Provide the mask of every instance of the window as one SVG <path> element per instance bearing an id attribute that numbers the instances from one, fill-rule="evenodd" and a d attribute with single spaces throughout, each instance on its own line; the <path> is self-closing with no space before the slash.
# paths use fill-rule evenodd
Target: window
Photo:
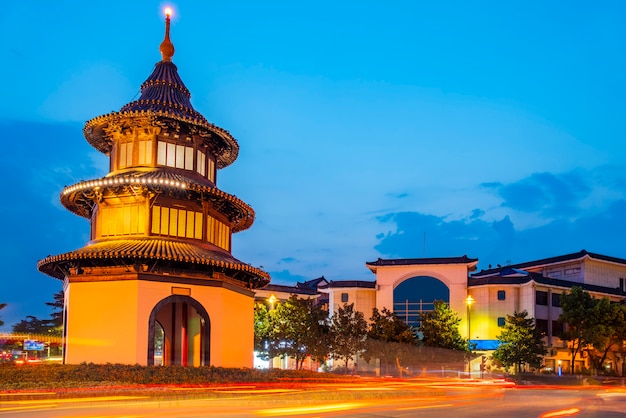
<path id="1" fill-rule="evenodd" d="M 348 293 L 342 293 L 341 296 L 341 302 L 343 303 L 347 303 L 348 301 Z"/>
<path id="2" fill-rule="evenodd" d="M 229 250 L 230 246 L 230 233 L 228 225 L 208 215 L 207 222 L 207 241 L 219 247 L 224 249 Z"/>
<path id="3" fill-rule="evenodd" d="M 148 140 L 139 140 L 138 143 L 138 149 L 139 153 L 138 158 L 138 165 L 153 165 L 152 154 L 152 141 Z"/>
<path id="4" fill-rule="evenodd" d="M 497 320 L 498 327 L 504 327 L 506 322 L 505 318 L 503 317 L 498 317 Z"/>
<path id="5" fill-rule="evenodd" d="M 100 216 L 97 217 L 96 235 L 104 237 L 109 236 L 118 236 L 144 234 L 146 229 L 145 208 L 144 204 L 124 204 L 116 206 L 103 206 L 99 208 Z"/>
<path id="6" fill-rule="evenodd" d="M 581 268 L 580 267 L 576 267 L 574 268 L 570 268 L 565 270 L 565 275 L 570 275 L 579 274 L 581 270 Z"/>
<path id="7" fill-rule="evenodd" d="M 157 164 L 172 167 L 189 170 L 193 169 L 194 148 L 162 141 L 158 141 L 157 150 Z"/>
<path id="8" fill-rule="evenodd" d="M 205 176 L 206 174 L 206 157 L 205 153 L 199 150 L 197 152 L 197 171 L 200 175 Z"/>
<path id="9" fill-rule="evenodd" d="M 543 336 L 547 335 L 548 333 L 548 321 L 545 319 L 536 319 L 536 329 L 539 334 Z"/>
<path id="10" fill-rule="evenodd" d="M 202 212 L 189 211 L 182 209 L 163 207 L 154 205 L 152 211 L 152 226 L 151 231 L 153 234 L 166 235 L 185 238 L 202 239 Z"/>
<path id="11" fill-rule="evenodd" d="M 561 307 L 561 298 L 560 300 L 561 294 L 557 293 L 552 293 L 551 298 L 551 305 L 554 307 Z"/>
<path id="12" fill-rule="evenodd" d="M 118 167 L 121 168 L 132 166 L 133 160 L 132 162 L 133 156 L 133 142 L 127 142 L 125 143 L 119 143 L 118 146 L 119 155 L 118 162 Z"/>
<path id="13" fill-rule="evenodd" d="M 554 320 L 553 322 L 552 320 L 552 336 L 553 336 L 558 338 L 561 334 L 563 334 L 564 329 L 563 327 L 563 323 L 559 321 Z"/>
<path id="14" fill-rule="evenodd" d="M 498 290 L 497 295 L 497 299 L 500 300 L 505 300 L 506 298 L 506 292 L 503 290 Z"/>
<path id="15" fill-rule="evenodd" d="M 207 178 L 214 183 L 215 183 L 215 162 L 211 159 L 209 157 L 208 162 L 208 169 Z"/>
<path id="16" fill-rule="evenodd" d="M 536 304 L 538 305 L 547 306 L 548 304 L 548 293 L 544 291 L 536 291 Z"/>

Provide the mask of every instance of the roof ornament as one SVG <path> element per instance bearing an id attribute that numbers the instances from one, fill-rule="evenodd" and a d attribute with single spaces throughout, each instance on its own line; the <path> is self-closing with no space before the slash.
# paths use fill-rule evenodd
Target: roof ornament
<path id="1" fill-rule="evenodd" d="M 174 47 L 170 39 L 170 17 L 172 13 L 172 9 L 168 6 L 164 11 L 166 16 L 165 27 L 165 36 L 163 41 L 160 45 L 160 50 L 162 57 L 162 61 L 171 62 L 172 57 L 175 51 Z"/>

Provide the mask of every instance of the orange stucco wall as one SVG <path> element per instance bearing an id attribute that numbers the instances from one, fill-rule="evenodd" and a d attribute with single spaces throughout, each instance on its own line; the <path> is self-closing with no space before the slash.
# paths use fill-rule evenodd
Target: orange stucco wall
<path id="1" fill-rule="evenodd" d="M 253 293 L 243 289 L 232 290 L 227 287 L 132 279 L 100 281 L 73 281 L 71 277 L 66 282 L 66 341 L 65 362 L 71 364 L 85 362 L 100 363 L 147 364 L 149 316 L 152 310 L 157 303 L 173 294 L 173 287 L 188 289 L 188 295 L 203 305 L 209 315 L 210 325 L 210 365 L 226 367 L 253 367 Z M 189 359 L 191 364 L 198 362 Z"/>

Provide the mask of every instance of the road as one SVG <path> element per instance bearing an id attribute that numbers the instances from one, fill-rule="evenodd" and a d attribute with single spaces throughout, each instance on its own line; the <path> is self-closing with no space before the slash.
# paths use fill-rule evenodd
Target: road
<path id="1" fill-rule="evenodd" d="M 279 386 L 257 385 L 220 386 L 213 388 L 184 389 L 183 395 L 173 397 L 117 394 L 113 396 L 85 396 L 66 398 L 31 393 L 0 394 L 0 416 L 22 417 L 71 418 L 95 417 L 99 418 L 196 417 L 364 417 L 444 417 L 449 418 L 482 417 L 534 417 L 547 418 L 571 416 L 584 417 L 626 417 L 626 387 L 572 387 L 550 386 L 535 387 L 515 386 L 503 381 L 478 380 L 416 380 L 392 381 L 371 379 L 359 384 L 330 384 L 306 385 L 292 384 Z"/>

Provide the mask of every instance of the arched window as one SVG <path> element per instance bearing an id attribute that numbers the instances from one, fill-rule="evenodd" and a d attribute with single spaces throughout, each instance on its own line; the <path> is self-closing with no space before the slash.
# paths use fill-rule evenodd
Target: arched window
<path id="1" fill-rule="evenodd" d="M 450 291 L 448 287 L 438 279 L 428 276 L 415 276 L 405 280 L 395 287 L 393 295 L 394 301 L 394 313 L 407 324 L 414 327 L 419 327 L 420 323 L 420 316 L 422 312 L 431 311 L 434 309 L 434 301 L 439 300 L 449 303 L 450 297 Z"/>

